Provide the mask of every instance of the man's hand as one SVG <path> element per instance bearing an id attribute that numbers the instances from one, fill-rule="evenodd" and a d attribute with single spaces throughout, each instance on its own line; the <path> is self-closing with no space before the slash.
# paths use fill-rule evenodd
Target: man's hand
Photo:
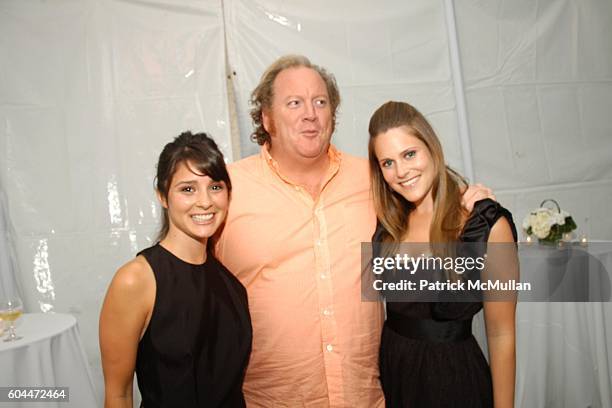
<path id="1" fill-rule="evenodd" d="M 474 206 L 477 201 L 488 198 L 495 200 L 497 200 L 491 189 L 481 184 L 476 184 L 474 185 L 469 185 L 463 194 L 461 204 L 468 212 L 472 212 Z"/>

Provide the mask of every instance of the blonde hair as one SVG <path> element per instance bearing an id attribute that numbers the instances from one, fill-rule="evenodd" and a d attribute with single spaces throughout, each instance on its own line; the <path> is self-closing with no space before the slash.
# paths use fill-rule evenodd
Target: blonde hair
<path id="1" fill-rule="evenodd" d="M 250 99 L 250 103 L 252 107 L 250 114 L 254 127 L 254 131 L 251 135 L 251 140 L 261 145 L 270 143 L 271 139 L 263 124 L 262 113 L 265 110 L 270 109 L 274 95 L 273 90 L 273 85 L 276 78 L 281 72 L 287 69 L 292 68 L 304 67 L 312 69 L 320 75 L 326 86 L 329 98 L 332 115 L 332 133 L 335 128 L 337 113 L 337 109 L 340 103 L 340 96 L 337 84 L 334 76 L 323 68 L 317 65 L 311 63 L 307 57 L 299 55 L 286 55 L 281 57 L 269 66 L 262 76 L 259 83 L 252 93 Z"/>

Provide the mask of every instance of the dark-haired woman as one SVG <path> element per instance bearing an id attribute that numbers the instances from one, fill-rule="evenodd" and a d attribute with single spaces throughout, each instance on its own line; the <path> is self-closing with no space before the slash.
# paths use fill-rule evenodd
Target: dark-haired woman
<path id="1" fill-rule="evenodd" d="M 163 210 L 162 228 L 157 244 L 143 251 L 117 271 L 109 287 L 100 316 L 100 344 L 105 383 L 105 407 L 132 407 L 132 384 L 135 371 L 144 407 L 245 407 L 242 391 L 242 383 L 251 347 L 251 326 L 245 287 L 211 254 L 210 239 L 224 221 L 228 208 L 231 185 L 222 155 L 213 140 L 206 135 L 185 132 L 163 148 L 157 167 L 157 194 Z"/>
<path id="2" fill-rule="evenodd" d="M 380 374 L 387 407 L 513 407 L 515 368 L 515 301 L 507 300 L 494 302 L 484 301 L 484 308 L 490 368 L 471 332 L 471 319 L 483 306 L 483 302 L 454 303 L 448 302 L 387 302 L 387 316 L 381 340 Z M 421 113 L 407 103 L 387 102 L 374 113 L 369 124 L 369 158 L 374 201 L 379 223 L 372 241 L 392 243 L 516 242 L 516 231 L 510 213 L 491 199 L 478 201 L 470 215 L 461 207 L 461 192 L 465 186 L 464 180 L 446 165 L 441 145 L 433 130 Z"/>

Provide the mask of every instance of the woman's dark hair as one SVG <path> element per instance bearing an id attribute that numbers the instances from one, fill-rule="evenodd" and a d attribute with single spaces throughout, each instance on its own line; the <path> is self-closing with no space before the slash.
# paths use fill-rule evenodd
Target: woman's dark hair
<path id="1" fill-rule="evenodd" d="M 156 178 L 156 189 L 162 198 L 167 200 L 169 188 L 173 177 L 179 164 L 185 162 L 189 164 L 188 168 L 195 174 L 208 176 L 215 181 L 219 182 L 224 181 L 229 195 L 231 191 L 231 182 L 226 167 L 223 155 L 214 140 L 205 133 L 192 133 L 188 131 L 182 133 L 171 142 L 165 145 L 159 157 Z M 160 241 L 167 235 L 169 228 L 168 210 L 162 207 L 162 224 L 156 240 Z"/>

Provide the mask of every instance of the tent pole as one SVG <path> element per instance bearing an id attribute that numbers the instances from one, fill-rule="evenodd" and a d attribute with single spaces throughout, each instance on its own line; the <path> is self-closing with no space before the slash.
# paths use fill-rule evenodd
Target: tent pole
<path id="1" fill-rule="evenodd" d="M 454 0 L 444 0 L 444 4 L 446 19 L 446 23 L 449 46 L 451 68 L 457 112 L 458 129 L 463 161 L 463 173 L 471 183 L 475 182 L 471 144 L 466 105 L 465 94 L 464 90 L 458 39 L 456 25 L 454 6 Z"/>

